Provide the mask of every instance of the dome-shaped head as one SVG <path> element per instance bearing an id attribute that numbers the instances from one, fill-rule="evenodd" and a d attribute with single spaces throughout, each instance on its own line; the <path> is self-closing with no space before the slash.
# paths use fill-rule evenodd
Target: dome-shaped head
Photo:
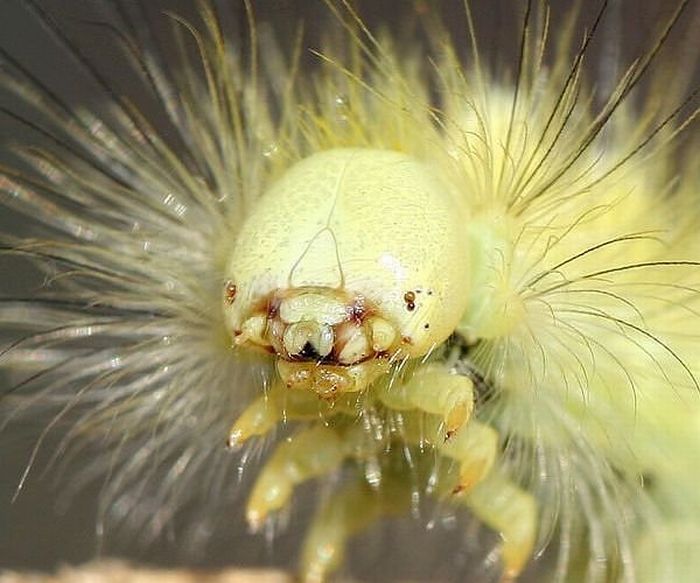
<path id="1" fill-rule="evenodd" d="M 468 264 L 465 224 L 445 185 L 425 164 L 398 152 L 368 149 L 337 149 L 314 154 L 291 167 L 260 199 L 240 231 L 227 267 L 224 300 L 226 323 L 236 346 L 264 349 L 277 356 L 277 369 L 286 386 L 312 390 L 323 396 L 361 390 L 388 369 L 393 359 L 421 357 L 454 332 L 467 304 Z"/>

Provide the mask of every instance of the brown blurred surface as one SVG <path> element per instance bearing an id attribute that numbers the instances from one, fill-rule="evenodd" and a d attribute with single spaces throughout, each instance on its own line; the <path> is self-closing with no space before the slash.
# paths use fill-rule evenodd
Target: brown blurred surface
<path id="1" fill-rule="evenodd" d="M 79 567 L 61 567 L 56 574 L 24 573 L 10 572 L 0 573 L 0 583 L 196 583 L 292 583 L 292 577 L 280 571 L 269 570 L 228 569 L 219 571 L 150 569 L 132 566 L 119 562 L 104 561 L 97 563 L 92 563 Z"/>

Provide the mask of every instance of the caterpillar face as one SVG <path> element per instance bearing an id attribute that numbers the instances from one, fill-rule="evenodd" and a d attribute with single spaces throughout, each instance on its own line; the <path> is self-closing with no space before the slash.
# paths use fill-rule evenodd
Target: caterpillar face
<path id="1" fill-rule="evenodd" d="M 133 558 L 162 538 L 177 564 L 269 563 L 289 567 L 288 552 L 300 541 L 299 580 L 322 583 L 344 568 L 341 578 L 618 583 L 695 583 L 700 541 L 700 232 L 697 97 L 691 78 L 696 55 L 672 52 L 671 37 L 689 41 L 692 0 L 658 3 L 654 20 L 627 21 L 635 2 L 581 2 L 580 11 L 554 2 L 386 2 L 327 0 L 319 3 L 225 2 L 137 2 L 94 0 L 63 33 L 63 1 L 0 2 L 0 14 L 16 5 L 48 35 L 43 50 L 25 64 L 7 44 L 26 43 L 0 34 L 0 127 L 0 205 L 0 217 L 12 230 L 0 234 L 0 261 L 26 262 L 38 284 L 0 296 L 0 431 L 1 450 L 32 436 L 24 470 L 6 469 L 8 488 L 30 493 L 8 532 L 27 532 L 32 556 L 60 553 L 72 524 L 35 523 L 36 505 L 54 499 L 28 487 L 42 459 L 55 452 L 46 470 L 62 474 L 61 501 L 95 482 L 99 548 L 110 553 L 112 533 L 127 537 Z M 346 559 L 347 542 L 385 519 L 403 516 L 423 523 L 406 538 L 389 524 L 382 544 L 376 533 Z M 47 554 L 37 553 L 34 531 L 44 525 L 60 535 Z M 650 37 L 631 53 L 616 43 L 632 26 Z M 68 85 L 55 83 L 50 52 L 65 54 Z M 250 530 L 264 535 L 265 548 L 242 540 L 242 513 Z M 155 4 L 183 5 L 183 15 L 157 16 Z M 0 564 L 19 564 L 7 551 L 0 527 Z M 363 20 L 383 11 L 392 18 L 383 24 Z M 453 333 L 460 341 L 432 350 Z M 14 210 L 29 221 L 14 228 Z M 491 35 L 479 23 L 500 25 Z M 311 4 L 326 5 L 324 19 Z"/>
<path id="2" fill-rule="evenodd" d="M 402 153 L 368 149 L 335 149 L 310 156 L 293 166 L 265 193 L 243 227 L 233 249 L 228 266 L 224 302 L 227 325 L 236 346 L 263 349 L 276 355 L 278 373 L 288 387 L 312 390 L 322 396 L 361 390 L 387 370 L 396 358 L 423 356 L 435 345 L 445 340 L 457 325 L 467 303 L 468 261 L 462 217 L 455 210 L 448 187 L 425 165 Z"/>

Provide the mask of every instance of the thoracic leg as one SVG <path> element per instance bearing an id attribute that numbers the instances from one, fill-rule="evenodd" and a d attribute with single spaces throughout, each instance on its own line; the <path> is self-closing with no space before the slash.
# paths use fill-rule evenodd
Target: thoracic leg
<path id="1" fill-rule="evenodd" d="M 439 436 L 439 418 L 409 413 L 404 415 L 404 438 L 411 443 L 420 444 L 424 442 L 433 443 L 442 457 L 454 460 L 459 463 L 457 483 L 445 478 L 440 486 L 443 495 L 455 494 L 453 499 L 467 505 L 483 523 L 500 533 L 503 539 L 501 554 L 504 567 L 504 582 L 511 581 L 519 575 L 531 556 L 537 531 L 536 505 L 533 497 L 518 487 L 494 467 L 498 452 L 498 435 L 494 429 L 473 419 L 448 441 L 440 441 Z"/>
<path id="2" fill-rule="evenodd" d="M 331 473 L 339 467 L 346 458 L 352 455 L 362 455 L 367 448 L 369 440 L 364 429 L 356 424 L 343 426 L 327 427 L 320 424 L 299 432 L 286 441 L 279 444 L 270 458 L 265 464 L 255 483 L 248 501 L 246 514 L 248 522 L 253 528 L 257 528 L 270 513 L 277 511 L 287 505 L 295 487 L 308 480 Z"/>
<path id="3" fill-rule="evenodd" d="M 391 409 L 404 411 L 417 410 L 440 416 L 446 437 L 450 437 L 469 421 L 473 408 L 473 383 L 468 377 L 452 374 L 441 365 L 427 365 L 420 369 L 405 383 L 398 382 L 378 388 L 380 401 Z M 284 419 L 295 420 L 309 420 L 327 418 L 342 413 L 353 415 L 357 412 L 359 403 L 369 395 L 345 394 L 333 401 L 319 399 L 316 395 L 305 391 L 291 390 L 276 381 L 271 388 L 247 407 L 231 428 L 228 440 L 229 447 L 235 447 L 253 437 L 265 435 Z"/>
<path id="4" fill-rule="evenodd" d="M 246 408 L 231 428 L 227 442 L 229 447 L 235 447 L 254 437 L 262 436 L 274 429 L 281 420 L 304 420 L 325 419 L 344 412 L 354 413 L 357 408 L 358 399 L 363 398 L 355 394 L 343 396 L 333 402 L 320 399 L 316 395 L 306 391 L 297 391 L 289 389 L 276 381 L 271 388 Z"/>
<path id="5" fill-rule="evenodd" d="M 408 510 L 411 502 L 410 489 L 410 481 L 391 479 L 384 476 L 380 485 L 376 490 L 362 480 L 356 480 L 333 495 L 317 514 L 305 541 L 302 553 L 301 578 L 304 583 L 321 583 L 338 567 L 342 564 L 348 539 L 362 530 L 370 526 L 384 516 L 402 514 Z"/>
<path id="6" fill-rule="evenodd" d="M 503 540 L 501 550 L 504 569 L 504 582 L 513 580 L 521 572 L 531 555 L 536 534 L 536 506 L 533 498 L 492 467 L 499 452 L 497 434 L 493 429 L 473 419 L 469 420 L 473 406 L 472 381 L 467 377 L 449 374 L 444 367 L 429 365 L 406 382 L 378 388 L 378 400 L 397 413 L 404 441 L 422 448 L 426 443 L 434 446 L 442 458 L 455 460 L 460 465 L 457 483 L 443 475 L 437 492 L 456 494 L 451 499 L 467 506 L 488 526 L 501 533 Z M 299 433 L 279 446 L 263 469 L 254 487 L 248 506 L 248 520 L 254 526 L 287 504 L 294 488 L 302 482 L 335 471 L 349 456 L 365 462 L 387 443 L 382 439 L 375 439 L 356 419 L 358 400 L 367 397 L 368 405 L 377 395 L 349 395 L 332 402 L 320 400 L 314 395 L 276 385 L 246 409 L 231 429 L 231 442 L 241 443 L 252 437 L 266 434 L 282 420 L 319 420 L 318 424 Z M 317 516 L 305 547 L 302 571 L 306 581 L 320 581 L 339 564 L 348 538 L 383 515 L 402 511 L 410 505 L 412 478 L 404 473 L 383 472 L 381 484 L 374 490 L 361 480 L 337 493 Z"/>
<path id="7" fill-rule="evenodd" d="M 517 486 L 499 471 L 493 470 L 472 489 L 456 497 L 472 510 L 481 521 L 499 533 L 502 537 L 501 556 L 503 567 L 503 583 L 514 581 L 524 568 L 532 554 L 537 532 L 537 511 L 535 499 Z"/>
<path id="8" fill-rule="evenodd" d="M 402 415 L 403 438 L 410 443 L 418 445 L 423 445 L 427 443 L 434 446 L 442 457 L 453 460 L 459 464 L 458 482 L 453 486 L 454 492 L 468 491 L 481 481 L 490 472 L 498 454 L 498 435 L 494 429 L 473 419 L 465 426 L 451 436 L 450 440 L 445 440 L 441 429 L 443 424 L 441 418 L 434 416 L 429 416 L 415 412 L 407 412 Z"/>
<path id="9" fill-rule="evenodd" d="M 491 471 L 498 453 L 498 437 L 496 431 L 490 427 L 473 420 L 469 424 L 456 434 L 453 439 L 437 446 L 441 455 L 459 462 L 460 466 L 458 482 L 454 489 L 455 492 L 469 492 L 479 484 Z"/>
<path id="10" fill-rule="evenodd" d="M 431 414 L 437 415 L 443 420 L 445 436 L 449 438 L 463 426 L 467 423 L 472 413 L 474 404 L 473 383 L 468 377 L 450 373 L 443 365 L 435 364 L 429 364 L 416 371 L 410 379 L 403 383 L 398 382 L 389 384 L 379 389 L 379 399 L 392 410 L 416 410 Z"/>

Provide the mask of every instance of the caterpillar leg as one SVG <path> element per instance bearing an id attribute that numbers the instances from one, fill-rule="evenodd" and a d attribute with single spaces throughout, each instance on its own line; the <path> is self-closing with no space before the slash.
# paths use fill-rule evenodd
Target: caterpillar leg
<path id="1" fill-rule="evenodd" d="M 495 430 L 488 426 L 473 420 L 450 440 L 437 446 L 441 456 L 455 460 L 460 463 L 458 482 L 453 491 L 454 493 L 469 492 L 479 484 L 489 473 L 498 454 L 498 436 Z"/>
<path id="2" fill-rule="evenodd" d="M 498 434 L 494 429 L 474 419 L 457 431 L 448 440 L 444 439 L 443 426 L 443 419 L 435 415 L 427 416 L 419 412 L 411 411 L 402 414 L 402 423 L 403 437 L 407 442 L 421 446 L 427 443 L 435 447 L 442 458 L 453 460 L 459 464 L 457 483 L 449 482 L 452 493 L 468 492 L 488 475 L 498 455 Z"/>
<path id="3" fill-rule="evenodd" d="M 443 366 L 430 364 L 417 370 L 411 378 L 405 383 L 396 383 L 380 388 L 379 399 L 392 410 L 416 410 L 440 416 L 444 425 L 444 431 L 447 438 L 455 434 L 469 419 L 473 410 L 474 401 L 473 382 L 468 377 L 451 373 Z"/>
<path id="4" fill-rule="evenodd" d="M 497 471 L 493 471 L 471 489 L 456 497 L 462 501 L 483 523 L 500 533 L 502 540 L 500 552 L 503 565 L 502 583 L 509 583 L 515 580 L 522 571 L 531 557 L 537 532 L 537 510 L 534 498 Z"/>
<path id="5" fill-rule="evenodd" d="M 467 377 L 449 373 L 443 366 L 428 365 L 417 371 L 407 383 L 396 383 L 379 389 L 379 400 L 393 410 L 417 410 L 441 416 L 446 437 L 452 437 L 469 419 L 473 409 L 473 382 Z M 346 395 L 332 401 L 320 399 L 314 394 L 306 391 L 293 391 L 278 382 L 247 407 L 231 428 L 227 443 L 232 449 L 253 437 L 265 435 L 284 419 L 295 420 L 312 420 L 318 418 L 326 418 L 342 413 L 355 414 L 358 408 L 358 401 L 363 399 L 363 395 Z"/>
<path id="6" fill-rule="evenodd" d="M 344 412 L 352 412 L 356 410 L 358 397 L 354 395 L 342 397 L 334 401 L 323 400 L 311 392 L 291 390 L 279 383 L 275 383 L 266 394 L 260 396 L 247 407 L 233 425 L 229 433 L 226 445 L 230 448 L 237 447 L 253 437 L 263 436 L 272 430 L 277 424 L 286 419 L 298 421 L 325 418 Z"/>
<path id="7" fill-rule="evenodd" d="M 406 483 L 397 480 L 383 479 L 380 489 L 373 489 L 363 480 L 356 480 L 332 496 L 317 514 L 304 543 L 300 568 L 301 580 L 305 583 L 321 583 L 342 564 L 348 539 L 384 516 L 403 514 L 410 506 L 410 489 Z"/>
<path id="8" fill-rule="evenodd" d="M 448 458 L 459 463 L 457 483 L 451 486 L 454 499 L 466 505 L 485 524 L 500 533 L 503 540 L 501 547 L 501 557 L 503 564 L 503 583 L 512 581 L 521 573 L 531 556 L 537 531 L 537 518 L 534 498 L 497 471 L 492 470 L 498 454 L 498 433 L 492 428 L 473 419 L 451 439 L 446 441 L 436 440 L 435 445 L 442 458 Z M 410 415 L 405 426 L 407 440 L 417 443 L 430 435 L 437 436 L 435 425 L 430 428 L 430 420 L 420 419 Z M 447 480 L 444 486 L 454 482 Z"/>
<path id="9" fill-rule="evenodd" d="M 320 424 L 299 432 L 279 445 L 264 466 L 254 485 L 247 506 L 246 515 L 249 525 L 256 530 L 270 514 L 279 510 L 287 505 L 295 487 L 306 481 L 332 472 L 339 467 L 346 458 L 352 455 L 361 455 L 367 445 L 367 437 L 363 428 L 357 425 L 328 427 Z"/>
<path id="10" fill-rule="evenodd" d="M 246 517 L 249 524 L 253 529 L 257 529 L 269 514 L 279 510 L 287 504 L 295 487 L 304 481 L 332 471 L 341 464 L 345 456 L 345 450 L 341 438 L 335 430 L 321 426 L 316 426 L 298 433 L 278 446 L 263 468 L 255 483 L 247 504 Z"/>

